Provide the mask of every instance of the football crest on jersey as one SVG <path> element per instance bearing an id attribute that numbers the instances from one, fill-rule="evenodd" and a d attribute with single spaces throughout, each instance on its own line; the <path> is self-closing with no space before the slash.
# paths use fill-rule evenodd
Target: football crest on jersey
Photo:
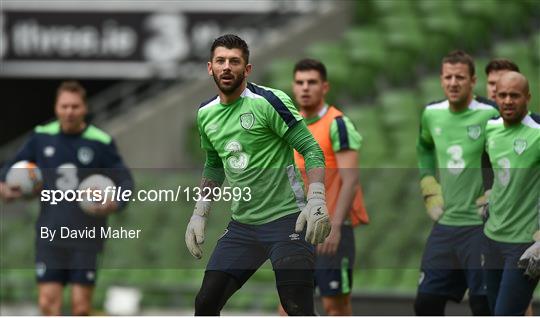
<path id="1" fill-rule="evenodd" d="M 251 129 L 253 126 L 255 122 L 255 118 L 253 113 L 249 112 L 251 113 L 245 113 L 240 116 L 240 123 L 243 128 L 247 130 Z"/>
<path id="2" fill-rule="evenodd" d="M 526 150 L 527 146 L 527 141 L 523 139 L 517 139 L 515 140 L 514 141 L 514 151 L 519 155 L 520 155 Z"/>
<path id="3" fill-rule="evenodd" d="M 480 137 L 481 133 L 481 129 L 480 125 L 472 125 L 467 127 L 468 136 L 473 140 L 477 140 Z"/>
<path id="4" fill-rule="evenodd" d="M 77 155 L 78 159 L 82 164 L 87 165 L 93 160 L 94 156 L 94 152 L 91 148 L 87 147 L 82 147 L 78 149 Z"/>

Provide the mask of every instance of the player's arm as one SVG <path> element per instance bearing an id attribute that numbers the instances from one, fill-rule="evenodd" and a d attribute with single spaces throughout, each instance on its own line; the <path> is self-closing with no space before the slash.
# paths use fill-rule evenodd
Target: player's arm
<path id="1" fill-rule="evenodd" d="M 206 157 L 202 176 L 200 184 L 201 192 L 205 194 L 196 202 L 192 216 L 188 224 L 185 234 L 185 239 L 186 245 L 189 251 L 195 258 L 200 259 L 202 256 L 202 250 L 200 245 L 204 243 L 206 223 L 211 207 L 213 189 L 221 186 L 225 178 L 223 163 L 218 153 L 214 148 L 204 131 L 198 124 L 201 144 L 201 148 L 205 151 Z M 210 196 L 205 195 L 210 193 Z"/>
<path id="2" fill-rule="evenodd" d="M 534 279 L 540 278 L 540 229 L 538 229 L 533 235 L 534 242 L 522 255 L 518 263 L 519 267 L 526 269 L 524 274 Z M 539 154 L 538 161 L 536 162 L 540 162 L 540 147 L 539 148 L 537 154 Z M 536 165 L 535 169 L 539 169 L 538 165 Z"/>
<path id="3" fill-rule="evenodd" d="M 299 215 L 295 228 L 296 232 L 301 232 L 307 224 L 305 240 L 315 245 L 324 242 L 330 231 L 329 218 L 326 203 L 324 179 L 325 175 L 325 164 L 324 155 L 320 147 L 309 131 L 304 121 L 298 121 L 284 136 L 285 140 L 304 157 L 306 170 L 309 186 L 308 185 L 307 201 L 306 205 Z"/>
<path id="4" fill-rule="evenodd" d="M 324 186 L 325 170 L 325 164 L 324 153 L 308 129 L 304 121 L 298 121 L 292 128 L 287 131 L 283 137 L 288 143 L 304 157 L 305 163 L 305 168 L 309 185 L 316 183 L 322 183 Z"/>
<path id="5" fill-rule="evenodd" d="M 12 159 L 7 161 L 0 171 L 0 199 L 7 202 L 20 198 L 22 195 L 22 193 L 18 187 L 9 187 L 5 182 L 6 177 L 7 173 L 12 165 L 18 161 L 25 160 L 35 162 L 35 135 L 32 135 L 18 151 Z"/>
<path id="6" fill-rule="evenodd" d="M 476 201 L 476 205 L 478 213 L 484 221 L 488 219 L 488 209 L 489 199 L 494 180 L 494 174 L 488 153 L 485 150 L 482 155 L 481 164 L 482 174 L 484 189 L 484 194 L 479 197 Z"/>
<path id="7" fill-rule="evenodd" d="M 534 242 L 521 256 L 518 262 L 518 267 L 525 269 L 524 275 L 525 274 L 533 279 L 537 279 L 540 275 L 540 230 L 537 230 L 534 234 L 533 238 Z"/>
<path id="8" fill-rule="evenodd" d="M 331 221 L 333 227 L 336 226 L 341 226 L 345 220 L 351 208 L 355 193 L 355 189 L 359 181 L 358 162 L 358 151 L 349 149 L 340 151 L 335 154 L 339 169 L 339 173 L 342 181 L 342 187 L 338 199 L 335 213 Z"/>
<path id="9" fill-rule="evenodd" d="M 217 187 L 221 187 L 225 177 L 222 162 L 217 152 L 213 150 L 206 150 L 206 159 L 200 184 L 201 192 L 205 194 L 195 205 L 194 211 L 186 229 L 185 238 L 186 245 L 193 256 L 199 260 L 202 256 L 202 250 L 200 245 L 204 243 L 205 237 L 205 229 L 207 220 L 211 207 L 213 189 Z M 205 195 L 209 193 L 209 197 Z"/>
<path id="10" fill-rule="evenodd" d="M 419 136 L 417 142 L 417 154 L 421 180 L 420 184 L 424 201 L 428 215 L 435 221 L 439 220 L 443 213 L 443 208 L 444 202 L 442 196 L 442 190 L 440 185 L 435 178 L 436 170 L 436 163 L 435 146 L 427 125 L 426 112 L 424 112 L 422 116 Z"/>
<path id="11" fill-rule="evenodd" d="M 358 161 L 358 151 L 361 146 L 362 138 L 348 117 L 337 117 L 332 124 L 330 130 L 330 137 L 337 162 L 338 171 L 342 181 L 342 185 L 338 197 L 335 210 L 331 220 L 331 231 L 324 243 L 318 246 L 318 252 L 324 254 L 335 254 L 339 245 L 341 237 L 341 227 L 346 218 L 351 208 L 355 194 L 355 190 L 359 180 Z"/>
<path id="12" fill-rule="evenodd" d="M 313 137 L 306 125 L 303 118 L 299 113 L 289 96 L 281 91 L 277 90 L 271 90 L 265 92 L 273 97 L 268 99 L 269 105 L 265 109 L 264 119 L 268 128 L 286 141 L 291 146 L 304 156 L 305 162 L 305 168 L 309 183 L 324 183 L 324 172 L 325 164 L 324 155 L 320 147 Z"/>
<path id="13" fill-rule="evenodd" d="M 436 174 L 436 162 L 435 147 L 433 139 L 427 125 L 426 112 L 424 112 L 422 116 L 419 135 L 417 141 L 416 147 L 418 159 L 418 166 L 420 171 L 420 175 L 421 179 L 429 176 L 434 177 Z"/>
<path id="14" fill-rule="evenodd" d="M 321 149 L 309 131 L 302 117 L 293 104 L 291 99 L 284 92 L 274 90 L 264 92 L 268 97 L 269 105 L 262 110 L 266 112 L 263 120 L 271 130 L 283 139 L 303 156 L 305 160 L 305 166 L 308 182 L 307 204 L 301 212 L 298 218 L 295 230 L 301 232 L 307 222 L 307 227 L 305 240 L 313 244 L 317 244 L 322 243 L 327 236 L 330 230 L 329 218 L 326 206 L 324 181 L 325 175 L 324 171 L 325 165 L 324 155 Z"/>

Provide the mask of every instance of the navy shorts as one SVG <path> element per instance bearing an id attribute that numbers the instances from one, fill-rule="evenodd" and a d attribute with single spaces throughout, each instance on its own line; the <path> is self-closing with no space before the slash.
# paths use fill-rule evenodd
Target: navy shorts
<path id="1" fill-rule="evenodd" d="M 449 226 L 435 223 L 428 239 L 422 259 L 420 280 L 417 292 L 445 296 L 457 302 L 461 301 L 467 289 L 469 289 L 469 295 L 479 296 L 486 295 L 486 288 L 483 274 L 481 249 L 483 238 L 483 226 Z"/>
<path id="2" fill-rule="evenodd" d="M 508 243 L 498 242 L 484 236 L 483 251 L 485 261 L 484 265 L 488 299 L 491 311 L 496 316 L 523 316 L 532 298 L 535 289 L 538 283 L 538 279 L 531 279 L 525 276 L 523 269 L 518 268 L 517 263 L 521 256 L 532 243 Z"/>
<path id="3" fill-rule="evenodd" d="M 354 232 L 352 226 L 348 225 L 343 225 L 341 229 L 341 239 L 336 254 L 331 256 L 317 254 L 315 260 L 315 282 L 319 290 L 320 296 L 333 296 L 347 294 L 351 293 L 352 285 L 352 274 L 355 258 L 355 249 Z"/>
<path id="4" fill-rule="evenodd" d="M 219 271 L 227 273 L 235 278 L 242 286 L 257 269 L 269 258 L 275 270 L 275 263 L 285 257 L 298 256 L 305 257 L 306 263 L 312 265 L 305 270 L 313 270 L 314 254 L 314 246 L 305 241 L 305 231 L 299 234 L 295 233 L 295 225 L 299 213 L 295 213 L 261 225 L 250 225 L 237 222 L 233 220 L 229 223 L 224 235 L 219 239 L 207 265 L 206 271 Z"/>
<path id="5" fill-rule="evenodd" d="M 86 251 L 67 248 L 47 246 L 39 246 L 36 250 L 36 278 L 39 283 L 50 282 L 58 282 L 63 284 L 72 283 L 84 285 L 95 285 L 99 252 L 93 251 Z"/>

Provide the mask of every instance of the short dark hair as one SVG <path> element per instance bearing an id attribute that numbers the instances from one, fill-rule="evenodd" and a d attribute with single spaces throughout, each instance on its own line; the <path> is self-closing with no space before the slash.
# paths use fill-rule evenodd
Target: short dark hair
<path id="1" fill-rule="evenodd" d="M 215 49 L 218 47 L 224 47 L 228 49 L 241 49 L 243 57 L 246 63 L 249 63 L 249 56 L 250 54 L 248 46 L 246 42 L 238 36 L 233 34 L 225 34 L 215 39 L 211 47 L 210 53 L 211 61 L 213 58 Z"/>
<path id="2" fill-rule="evenodd" d="M 325 66 L 321 61 L 314 59 L 309 58 L 305 58 L 298 61 L 295 65 L 293 72 L 293 76 L 298 71 L 305 71 L 314 70 L 318 72 L 319 73 L 322 80 L 325 81 L 327 80 L 327 71 Z"/>
<path id="3" fill-rule="evenodd" d="M 472 78 L 475 74 L 475 68 L 473 58 L 465 52 L 461 50 L 455 50 L 449 53 L 443 58 L 441 66 L 448 63 L 449 64 L 456 64 L 460 63 L 463 64 L 468 65 L 469 69 L 469 73 Z"/>
<path id="4" fill-rule="evenodd" d="M 68 80 L 70 81 L 63 81 L 59 86 L 57 89 L 56 99 L 57 97 L 57 100 L 61 93 L 65 91 L 73 93 L 79 94 L 82 100 L 86 103 L 86 91 L 82 85 L 77 81 L 73 80 Z"/>
<path id="5" fill-rule="evenodd" d="M 486 65 L 485 70 L 485 74 L 488 75 L 492 72 L 495 71 L 506 70 L 511 71 L 520 72 L 519 67 L 512 61 L 508 59 L 502 58 L 498 59 L 493 59 Z"/>

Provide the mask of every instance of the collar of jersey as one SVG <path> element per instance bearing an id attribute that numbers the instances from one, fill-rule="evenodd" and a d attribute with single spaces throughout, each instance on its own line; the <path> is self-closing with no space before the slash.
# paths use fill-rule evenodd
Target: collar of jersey
<path id="1" fill-rule="evenodd" d="M 218 100 L 220 105 L 228 107 L 229 106 L 233 105 L 237 103 L 245 97 L 246 97 L 247 93 L 249 89 L 247 85 L 246 87 L 242 92 L 238 98 L 232 102 L 228 103 L 224 103 L 222 102 L 220 97 L 218 95 Z"/>
<path id="2" fill-rule="evenodd" d="M 307 125 L 313 124 L 314 123 L 321 119 L 328 111 L 328 104 L 324 104 L 324 106 L 323 107 L 315 117 L 307 119 L 307 117 L 305 120 Z"/>
<path id="3" fill-rule="evenodd" d="M 84 129 L 79 132 L 71 134 L 68 134 L 64 132 L 61 128 L 61 125 L 59 131 L 61 135 L 69 137 L 78 137 L 83 135 L 88 129 L 90 125 L 87 121 Z"/>

